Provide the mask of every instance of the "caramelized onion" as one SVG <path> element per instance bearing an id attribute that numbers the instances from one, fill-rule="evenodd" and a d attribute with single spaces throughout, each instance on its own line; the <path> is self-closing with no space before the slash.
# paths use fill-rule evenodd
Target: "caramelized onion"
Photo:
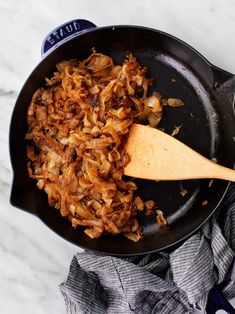
<path id="1" fill-rule="evenodd" d="M 29 128 L 26 137 L 29 142 L 27 147 L 28 171 L 30 177 L 36 179 L 38 188 L 47 192 L 49 204 L 60 210 L 61 214 L 71 221 L 74 228 L 81 226 L 87 227 L 84 231 L 90 238 L 98 238 L 104 233 L 118 234 L 122 233 L 128 238 L 136 242 L 142 237 L 141 228 L 135 215 L 140 211 L 151 212 L 156 204 L 152 201 L 145 202 L 134 192 L 137 188 L 135 183 L 123 177 L 124 167 L 129 161 L 129 155 L 123 150 L 132 122 L 148 122 L 152 127 L 156 127 L 161 120 L 163 112 L 161 94 L 155 93 L 147 97 L 148 87 L 154 82 L 146 77 L 147 69 L 140 66 L 135 57 L 131 54 L 125 59 L 122 65 L 115 65 L 110 57 L 100 53 L 93 52 L 88 58 L 82 61 L 74 60 L 65 60 L 57 64 L 57 70 L 52 77 L 46 79 L 46 87 L 38 89 L 34 94 L 28 109 L 27 119 Z M 177 106 L 181 105 L 179 100 L 168 99 L 168 105 Z M 157 219 L 159 223 L 166 224 L 160 212 Z"/>

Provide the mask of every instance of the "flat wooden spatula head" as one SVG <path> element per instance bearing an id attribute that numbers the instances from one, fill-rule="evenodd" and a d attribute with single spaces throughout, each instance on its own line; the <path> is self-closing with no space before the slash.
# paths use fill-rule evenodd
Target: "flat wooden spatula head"
<path id="1" fill-rule="evenodd" d="M 218 165 L 204 157 L 187 146 L 173 137 L 157 129 L 151 127 L 133 123 L 131 127 L 128 139 L 125 148 L 130 157 L 130 161 L 124 169 L 124 175 L 151 180 L 179 180 L 201 178 L 219 178 L 232 181 L 235 181 L 235 171 Z"/>

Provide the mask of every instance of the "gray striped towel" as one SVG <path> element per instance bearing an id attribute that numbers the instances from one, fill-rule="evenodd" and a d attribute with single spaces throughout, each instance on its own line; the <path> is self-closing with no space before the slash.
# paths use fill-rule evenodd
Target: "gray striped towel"
<path id="1" fill-rule="evenodd" d="M 203 226 L 199 231 L 184 242 L 181 246 L 171 253 L 159 252 L 143 256 L 127 258 L 120 258 L 98 255 L 88 252 L 78 253 L 73 257 L 68 276 L 65 282 L 60 286 L 66 305 L 67 313 L 72 314 L 104 314 L 121 314 L 136 313 L 140 314 L 159 313 L 163 314 L 174 313 L 190 313 L 194 309 L 204 310 L 206 305 L 208 293 L 215 284 L 219 285 L 225 297 L 229 299 L 235 297 L 235 183 L 229 189 L 225 198 L 221 205 L 226 214 L 223 223 L 219 224 L 214 217 Z"/>

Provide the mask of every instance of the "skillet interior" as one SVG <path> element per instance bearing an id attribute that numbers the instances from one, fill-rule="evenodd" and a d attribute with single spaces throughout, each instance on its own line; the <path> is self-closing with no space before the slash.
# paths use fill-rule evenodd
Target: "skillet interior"
<path id="1" fill-rule="evenodd" d="M 128 52 L 132 52 L 137 58 L 141 64 L 147 66 L 149 70 L 149 76 L 156 78 L 153 89 L 159 92 L 166 97 L 180 97 L 186 105 L 178 109 L 170 108 L 165 108 L 165 113 L 159 127 L 163 128 L 167 133 L 171 133 L 175 126 L 182 126 L 177 138 L 208 158 L 216 157 L 222 165 L 234 167 L 234 143 L 235 127 L 229 82 L 234 83 L 234 77 L 230 74 L 213 67 L 198 53 L 184 43 L 169 35 L 146 28 L 119 26 L 99 28 L 81 35 L 65 43 L 50 54 L 37 66 L 25 84 L 18 98 L 12 117 L 10 133 L 10 151 L 14 175 L 11 199 L 11 203 L 15 206 L 38 215 L 50 228 L 66 239 L 82 247 L 100 252 L 117 255 L 141 254 L 162 249 L 174 244 L 183 239 L 200 227 L 215 210 L 226 190 L 228 183 L 223 181 L 216 180 L 210 189 L 207 180 L 194 180 L 182 181 L 182 185 L 189 193 L 183 198 L 180 193 L 180 182 L 157 182 L 142 180 L 138 180 L 138 193 L 145 199 L 153 199 L 157 201 L 159 208 L 163 210 L 169 223 L 169 227 L 157 230 L 155 219 L 151 217 L 140 219 L 144 227 L 144 237 L 141 241 L 134 243 L 121 236 L 103 236 L 99 239 L 91 240 L 80 231 L 73 229 L 70 224 L 56 211 L 50 208 L 45 194 L 37 189 L 34 181 L 28 178 L 26 166 L 26 144 L 24 139 L 27 131 L 26 113 L 33 93 L 38 87 L 44 84 L 44 78 L 50 76 L 55 69 L 55 64 L 63 59 L 84 58 L 90 53 L 91 48 L 95 47 L 97 51 L 108 54 L 117 62 L 122 62 Z M 208 200 L 208 205 L 202 206 L 204 200 Z M 177 80 L 174 84 L 171 79 Z"/>

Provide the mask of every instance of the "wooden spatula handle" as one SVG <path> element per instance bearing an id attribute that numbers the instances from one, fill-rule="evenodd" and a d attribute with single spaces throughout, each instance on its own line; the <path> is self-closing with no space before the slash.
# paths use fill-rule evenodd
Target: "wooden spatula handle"
<path id="1" fill-rule="evenodd" d="M 219 165 L 209 160 L 174 138 L 159 130 L 137 124 L 133 124 L 130 131 L 128 140 L 125 148 L 130 156 L 131 160 L 124 169 L 124 173 L 129 176 L 151 180 L 179 180 L 205 178 L 214 178 L 223 179 L 231 181 L 235 181 L 235 170 L 230 169 Z"/>
<path id="2" fill-rule="evenodd" d="M 208 173 L 208 178 L 213 178 L 226 180 L 235 182 L 235 170 L 225 167 L 216 164 L 212 166 L 214 167 L 210 169 L 210 173 Z M 212 172 L 213 170 L 213 174 Z"/>

